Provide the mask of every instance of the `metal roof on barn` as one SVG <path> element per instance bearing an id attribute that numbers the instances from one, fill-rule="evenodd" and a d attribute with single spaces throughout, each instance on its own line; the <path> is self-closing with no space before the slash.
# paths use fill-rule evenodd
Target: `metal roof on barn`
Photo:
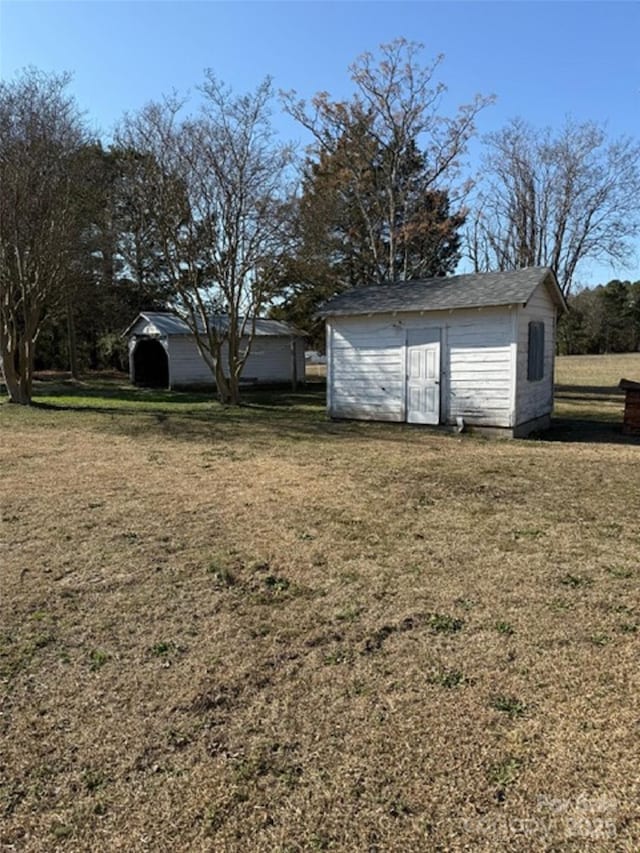
<path id="1" fill-rule="evenodd" d="M 122 336 L 126 337 L 135 334 L 169 336 L 192 335 L 192 330 L 184 320 L 177 315 L 169 312 L 144 312 L 139 314 L 135 321 L 126 329 Z M 255 323 L 255 335 L 259 337 L 266 336 L 277 336 L 281 337 L 302 336 L 306 334 L 286 322 L 261 318 L 256 318 Z M 209 318 L 209 322 L 221 331 L 228 327 L 228 317 L 224 315 L 217 315 Z M 250 318 L 247 322 L 247 332 L 252 327 Z M 199 320 L 198 330 L 203 332 L 203 326 Z"/>
<path id="2" fill-rule="evenodd" d="M 545 266 L 504 272 L 466 274 L 447 277 L 420 279 L 355 288 L 335 296 L 323 304 L 318 311 L 319 316 L 361 315 L 397 312 L 430 311 L 506 306 L 518 304 L 525 306 L 540 284 L 547 283 L 552 299 L 562 311 L 566 310 L 566 304 L 553 271 Z"/>

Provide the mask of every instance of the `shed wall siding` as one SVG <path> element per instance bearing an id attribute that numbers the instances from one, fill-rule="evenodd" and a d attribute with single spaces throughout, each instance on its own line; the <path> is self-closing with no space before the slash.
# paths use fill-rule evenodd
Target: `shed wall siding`
<path id="1" fill-rule="evenodd" d="M 192 384 L 209 384 L 213 382 L 212 373 L 202 358 L 193 337 L 188 336 L 173 336 L 168 340 L 170 383 L 171 387 Z"/>
<path id="2" fill-rule="evenodd" d="M 509 309 L 487 309 L 451 312 L 432 312 L 364 317 L 332 317 L 328 322 L 329 359 L 328 372 L 328 403 L 330 416 L 396 421 L 405 420 L 405 344 L 407 329 L 441 328 L 441 422 L 453 422 L 458 415 L 471 424 L 510 427 L 512 417 L 512 368 L 513 312 Z"/>
<path id="3" fill-rule="evenodd" d="M 287 382 L 291 380 L 292 357 L 291 352 L 291 342 L 289 338 L 273 336 L 261 336 L 254 339 L 251 353 L 245 365 L 242 376 L 246 380 L 254 380 L 258 382 Z M 189 336 L 171 336 L 169 342 L 170 382 L 172 386 L 195 384 L 210 384 L 214 382 L 213 375 L 200 354 L 194 339 Z M 301 382 L 304 378 L 304 347 L 302 341 L 298 341 L 296 347 L 297 376 Z M 222 356 L 226 367 L 227 349 L 225 345 Z"/>
<path id="4" fill-rule="evenodd" d="M 512 411 L 511 391 L 512 385 L 512 354 L 511 350 L 512 330 L 511 312 L 507 309 L 475 312 L 461 312 L 450 319 L 448 326 L 448 346 L 449 402 L 448 421 L 454 421 L 456 417 L 462 417 L 470 425 L 505 427 L 511 427 Z"/>
<path id="5" fill-rule="evenodd" d="M 359 418 L 389 421 L 399 421 L 404 419 L 404 357 L 405 329 L 388 317 L 369 320 L 362 318 L 339 319 L 329 325 L 330 338 L 329 403 L 331 416 Z"/>
<path id="6" fill-rule="evenodd" d="M 519 310 L 518 325 L 516 409 L 516 425 L 530 421 L 551 413 L 553 406 L 555 347 L 556 308 L 545 285 L 541 283 L 535 291 L 526 306 Z M 543 379 L 531 382 L 528 379 L 528 359 L 529 325 L 532 321 L 544 322 L 544 362 Z"/>
<path id="7" fill-rule="evenodd" d="M 271 336 L 258 336 L 254 340 L 251 351 L 242 375 L 248 379 L 255 379 L 260 382 L 287 382 L 291 380 L 292 365 L 291 342 L 290 338 Z M 304 344 L 299 340 L 296 345 L 296 358 L 297 376 L 299 381 L 304 380 L 305 371 L 304 352 Z"/>

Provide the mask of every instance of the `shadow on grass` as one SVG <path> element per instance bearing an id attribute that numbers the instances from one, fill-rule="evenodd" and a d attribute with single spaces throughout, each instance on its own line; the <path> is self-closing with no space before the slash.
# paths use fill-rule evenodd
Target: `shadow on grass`
<path id="1" fill-rule="evenodd" d="M 55 386 L 37 390 L 33 405 L 43 408 L 73 410 L 98 410 L 92 403 L 87 404 L 84 400 L 111 401 L 116 404 L 128 402 L 135 404 L 137 409 L 149 404 L 191 405 L 211 402 L 215 399 L 212 394 L 180 392 L 132 388 Z M 123 411 L 122 405 L 101 407 L 110 411 Z M 39 400 L 40 395 L 46 400 Z"/>
<path id="2" fill-rule="evenodd" d="M 553 418 L 551 428 L 538 437 L 543 440 L 555 442 L 625 444 L 640 445 L 640 435 L 625 434 L 622 430 L 622 406 L 625 394 L 616 386 L 593 386 L 560 384 L 555 387 L 555 405 L 576 406 L 577 412 Z"/>
<path id="3" fill-rule="evenodd" d="M 107 423 L 102 417 L 95 427 L 132 436 L 155 435 L 186 441 L 205 441 L 266 440 L 271 434 L 294 441 L 301 440 L 342 437 L 346 440 L 382 439 L 393 442 L 405 442 L 409 433 L 414 438 L 417 430 L 412 425 L 327 419 L 325 405 L 325 383 L 316 381 L 303 385 L 295 392 L 282 386 L 244 389 L 241 406 L 224 406 L 217 402 L 213 391 L 171 391 L 137 388 L 112 379 L 86 383 L 48 382 L 38 383 L 34 405 L 35 409 L 73 413 L 88 421 L 91 415 L 109 416 Z M 640 436 L 623 434 L 621 408 L 623 396 L 615 386 L 557 385 L 556 400 L 561 412 L 548 431 L 537 435 L 540 440 L 554 442 L 640 445 Z M 425 435 L 438 434 L 440 429 L 421 429 Z"/>
<path id="4" fill-rule="evenodd" d="M 225 406 L 216 401 L 213 391 L 168 391 L 156 389 L 144 389 L 107 382 L 74 384 L 46 382 L 37 389 L 32 408 L 36 410 L 67 413 L 78 417 L 87 426 L 131 436 L 154 435 L 185 441 L 266 441 L 271 435 L 296 441 L 341 435 L 347 437 L 379 436 L 380 424 L 348 421 L 334 422 L 326 417 L 326 383 L 315 381 L 302 386 L 295 392 L 285 387 L 265 387 L 244 389 L 240 406 Z M 403 439 L 389 432 L 389 438 Z"/>
<path id="5" fill-rule="evenodd" d="M 48 398 L 66 398 L 79 401 L 83 398 L 133 402 L 190 404 L 199 403 L 218 402 L 214 385 L 206 384 L 193 385 L 171 389 L 132 385 L 124 374 L 108 374 L 97 372 L 75 380 L 59 373 L 37 374 L 34 383 L 34 396 Z M 292 391 L 290 383 L 259 384 L 249 383 L 241 384 L 241 393 L 243 401 L 256 402 L 270 401 L 285 404 L 287 400 L 322 392 L 326 386 L 326 382 L 313 378 L 309 381 L 299 383 L 296 392 Z"/>
<path id="6" fill-rule="evenodd" d="M 617 444 L 623 445 L 640 445 L 640 435 L 623 434 L 621 424 L 615 424 L 611 422 L 576 418 L 553 418 L 551 428 L 543 434 L 537 436 L 542 440 L 551 442 Z"/>
<path id="7" fill-rule="evenodd" d="M 616 386 L 595 386 L 575 385 L 557 384 L 555 387 L 555 394 L 558 399 L 565 397 L 572 399 L 583 399 L 581 400 L 593 399 L 611 402 L 621 402 L 624 398 L 624 393 Z"/>
<path id="8" fill-rule="evenodd" d="M 377 440 L 394 443 L 406 443 L 410 436 L 413 441 L 418 435 L 452 437 L 449 431 L 406 424 L 351 420 L 332 420 L 326 416 L 326 383 L 318 380 L 305 383 L 295 392 L 283 386 L 245 389 L 240 406 L 224 406 L 215 400 L 215 392 L 169 391 L 154 389 L 140 389 L 111 382 L 87 383 L 80 385 L 44 383 L 34 399 L 32 409 L 55 413 L 66 413 L 88 428 L 134 437 L 154 437 L 189 442 L 262 445 L 276 438 L 292 442 L 333 440 L 338 439 L 350 442 Z"/>

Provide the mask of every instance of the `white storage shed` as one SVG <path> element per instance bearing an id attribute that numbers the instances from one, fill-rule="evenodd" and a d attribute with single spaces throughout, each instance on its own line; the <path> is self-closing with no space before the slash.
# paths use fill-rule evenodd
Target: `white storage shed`
<path id="1" fill-rule="evenodd" d="M 516 438 L 549 426 L 553 403 L 556 318 L 567 307 L 553 271 L 546 268 L 530 268 L 517 271 L 462 275 L 364 287 L 337 295 L 322 306 L 320 314 L 326 318 L 327 344 L 327 404 L 330 417 L 380 420 L 436 425 L 443 424 L 495 429 Z"/>
<path id="2" fill-rule="evenodd" d="M 123 335 L 128 338 L 130 379 L 133 384 L 149 387 L 176 388 L 215 384 L 212 372 L 199 351 L 193 332 L 179 316 L 166 312 L 146 312 L 140 314 Z M 274 384 L 305 380 L 305 335 L 285 322 L 257 318 L 255 322 L 255 336 L 242 375 L 242 382 L 260 384 Z M 223 323 L 226 318 L 215 317 L 210 322 Z M 247 347 L 248 338 L 242 337 L 241 348 Z M 226 362 L 226 346 L 221 356 Z"/>

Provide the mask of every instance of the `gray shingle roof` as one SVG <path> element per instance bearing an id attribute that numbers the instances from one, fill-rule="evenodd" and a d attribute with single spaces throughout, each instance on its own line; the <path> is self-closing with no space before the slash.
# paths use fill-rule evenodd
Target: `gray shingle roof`
<path id="1" fill-rule="evenodd" d="M 351 315 L 377 313 L 444 310 L 526 304 L 536 288 L 548 278 L 553 299 L 563 311 L 566 306 L 554 274 L 549 268 L 540 267 L 503 272 L 467 274 L 437 278 L 430 278 L 356 288 L 337 295 L 323 304 L 318 311 L 319 316 Z"/>
<path id="2" fill-rule="evenodd" d="M 123 334 L 125 337 L 132 333 L 141 319 L 150 325 L 154 326 L 161 335 L 192 335 L 191 328 L 178 316 L 169 312 L 142 312 Z M 280 321 L 258 318 L 255 322 L 255 336 L 304 336 L 304 333 L 287 323 Z M 219 328 L 223 328 L 229 322 L 227 317 L 219 315 L 208 319 L 210 323 L 215 323 Z M 248 320 L 247 329 L 251 328 Z"/>

